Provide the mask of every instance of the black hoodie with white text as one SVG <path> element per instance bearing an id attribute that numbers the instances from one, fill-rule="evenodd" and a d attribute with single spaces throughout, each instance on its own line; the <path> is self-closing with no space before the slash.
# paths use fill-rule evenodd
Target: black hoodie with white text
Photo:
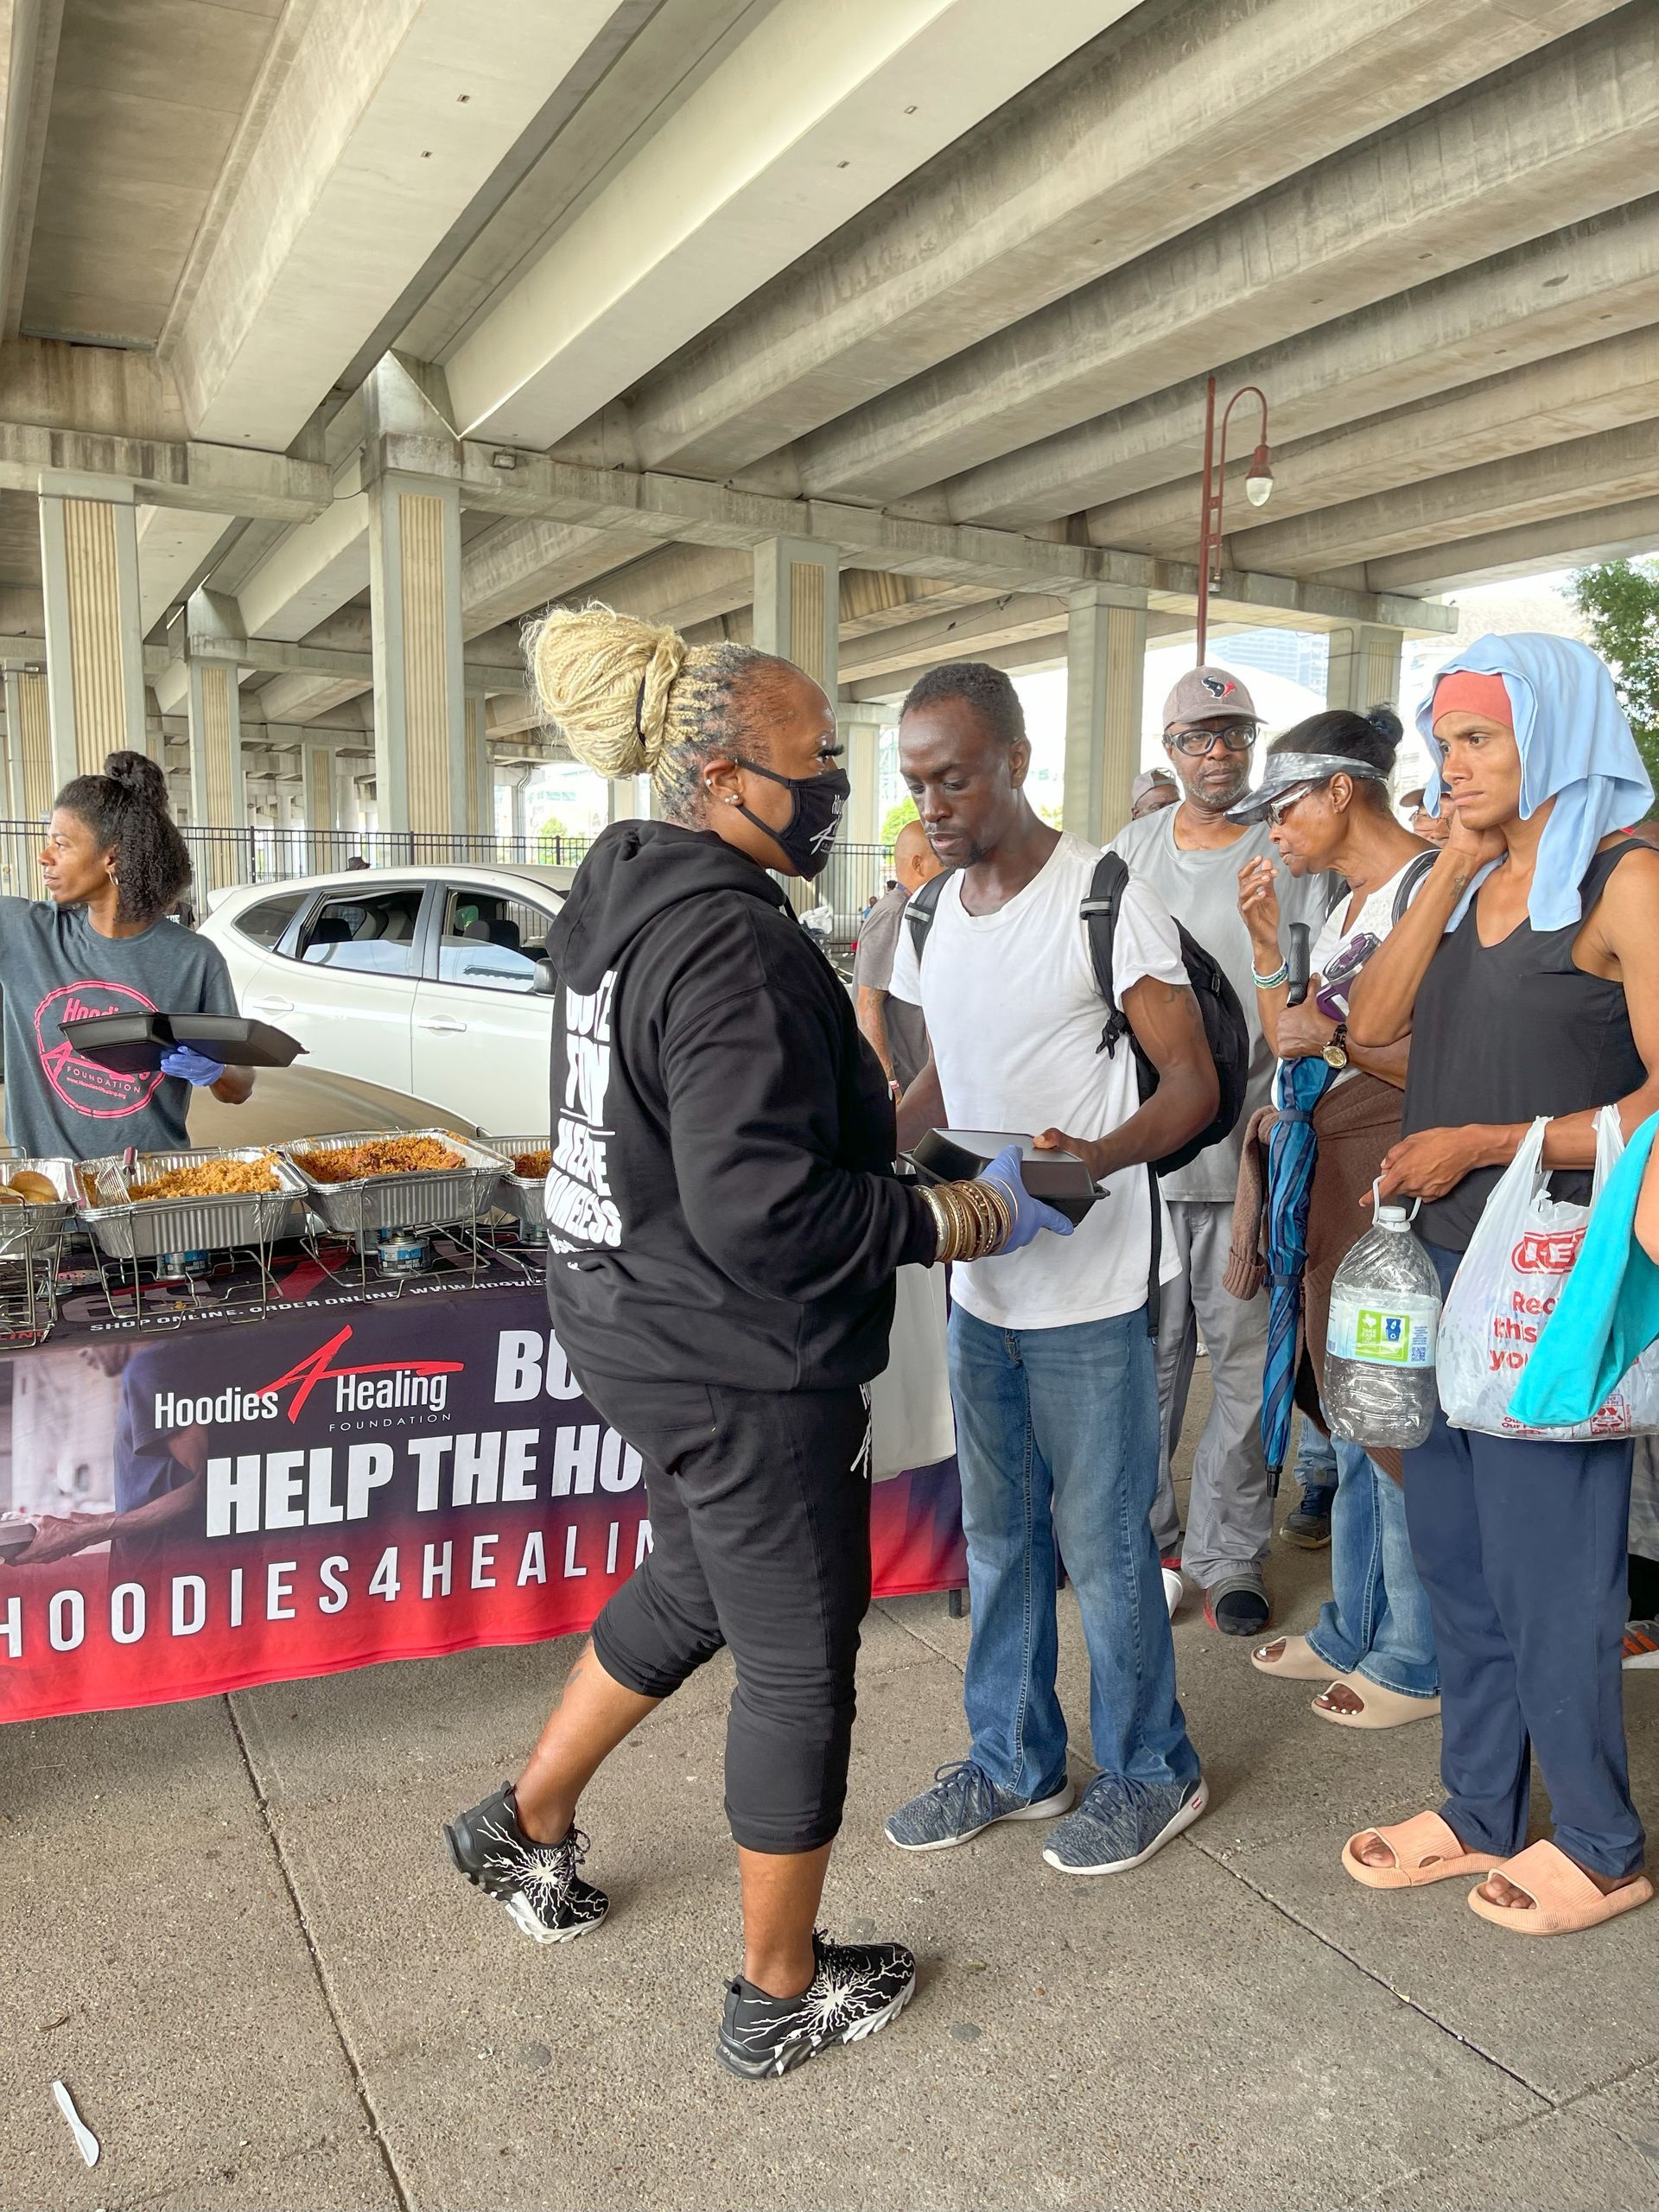
<path id="1" fill-rule="evenodd" d="M 892 1175 L 895 1122 L 882 1068 L 858 1032 L 849 995 L 765 869 L 713 835 L 658 822 L 626 822 L 604 831 L 585 858 L 547 943 L 558 977 L 552 1049 L 552 1169 L 548 1180 L 549 1289 L 555 1331 L 577 1376 L 708 1382 L 760 1391 L 834 1388 L 868 1382 L 885 1366 L 897 1267 L 933 1259 L 937 1232 L 920 1198 Z"/>

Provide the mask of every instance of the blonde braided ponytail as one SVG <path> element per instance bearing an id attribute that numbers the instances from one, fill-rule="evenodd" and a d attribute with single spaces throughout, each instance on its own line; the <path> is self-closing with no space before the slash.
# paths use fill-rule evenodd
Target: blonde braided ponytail
<path id="1" fill-rule="evenodd" d="M 575 757 L 608 779 L 649 774 L 670 818 L 696 823 L 702 818 L 703 798 L 698 781 L 702 763 L 711 753 L 741 741 L 737 694 L 756 672 L 772 665 L 771 658 L 739 644 L 690 646 L 673 631 L 594 602 L 580 609 L 556 607 L 525 631 L 524 644 L 542 714 L 562 731 Z"/>

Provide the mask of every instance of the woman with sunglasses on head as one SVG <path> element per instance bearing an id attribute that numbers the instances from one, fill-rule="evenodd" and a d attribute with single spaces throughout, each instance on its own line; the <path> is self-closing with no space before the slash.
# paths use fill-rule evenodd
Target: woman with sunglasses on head
<path id="1" fill-rule="evenodd" d="M 1447 1289 L 1491 1196 L 1535 1117 L 1548 1117 L 1543 1154 L 1556 1198 L 1582 1204 L 1589 1198 L 1598 1109 L 1616 1103 L 1627 1137 L 1659 1104 L 1659 856 L 1615 832 L 1650 804 L 1651 786 L 1605 666 L 1585 645 L 1558 637 L 1523 635 L 1481 639 L 1443 670 L 1419 719 L 1441 763 L 1427 799 L 1451 816 L 1450 835 L 1417 899 L 1355 985 L 1349 1036 L 1369 1050 L 1410 1040 L 1402 1139 L 1385 1160 L 1382 1191 L 1424 1200 L 1416 1227 Z M 1630 1795 L 1620 1681 L 1632 1448 L 1629 1440 L 1556 1443 L 1453 1429 L 1438 1414 L 1427 1442 L 1402 1456 L 1411 1545 L 1430 1604 L 1442 1675 L 1444 1808 L 1351 1838 L 1344 1865 L 1370 1887 L 1405 1887 L 1459 1875 L 1484 1877 L 1468 1900 L 1478 1915 L 1521 1934 L 1573 1933 L 1647 1900 L 1643 1831 Z M 1535 1751 L 1550 1797 L 1555 1839 L 1526 1847 L 1531 1752 Z"/>
<path id="2" fill-rule="evenodd" d="M 1312 1111 L 1318 1148 L 1312 1184 L 1303 1291 L 1306 1328 L 1305 1418 L 1318 1408 L 1330 1292 L 1338 1266 L 1367 1225 L 1358 1205 L 1398 1137 L 1407 1046 L 1351 1050 L 1343 1011 L 1351 979 L 1389 931 L 1432 861 L 1431 849 L 1401 826 L 1389 804 L 1388 780 L 1402 729 L 1392 709 L 1380 706 L 1365 716 L 1341 710 L 1313 715 L 1272 744 L 1258 785 L 1231 810 L 1234 820 L 1266 823 L 1274 848 L 1295 878 L 1328 870 L 1348 885 L 1311 950 L 1308 996 L 1293 1007 L 1273 870 L 1258 858 L 1239 870 L 1239 906 L 1254 946 L 1256 998 L 1264 1029 L 1281 1062 L 1318 1056 L 1338 1072 Z M 1409 1554 L 1398 1455 L 1338 1441 L 1338 1486 L 1332 1513 L 1332 1599 L 1306 1634 L 1282 1636 L 1255 1650 L 1252 1663 L 1266 1675 L 1327 1683 L 1312 1704 L 1319 1716 L 1346 1728 L 1386 1729 L 1439 1713 L 1439 1677 L 1426 1599 Z"/>

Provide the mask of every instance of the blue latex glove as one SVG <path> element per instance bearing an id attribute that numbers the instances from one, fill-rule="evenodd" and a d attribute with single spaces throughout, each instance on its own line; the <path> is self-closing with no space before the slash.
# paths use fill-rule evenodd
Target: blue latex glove
<path id="1" fill-rule="evenodd" d="M 160 1065 L 163 1074 L 184 1080 L 194 1087 L 205 1087 L 217 1082 L 225 1073 L 224 1065 L 186 1046 L 176 1045 L 163 1056 Z"/>
<path id="2" fill-rule="evenodd" d="M 1028 1193 L 1021 1175 L 1021 1150 L 1018 1145 L 1010 1145 L 988 1163 L 977 1179 L 997 1186 L 1007 1195 L 1014 1208 L 1013 1229 L 999 1253 L 1015 1252 L 1029 1243 L 1045 1229 L 1060 1236 L 1070 1236 L 1076 1226 L 1068 1217 Z"/>

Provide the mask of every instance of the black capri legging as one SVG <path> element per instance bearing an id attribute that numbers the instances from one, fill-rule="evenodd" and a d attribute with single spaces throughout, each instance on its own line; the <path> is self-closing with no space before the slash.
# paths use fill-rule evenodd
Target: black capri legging
<path id="1" fill-rule="evenodd" d="M 582 1381 L 587 1397 L 644 1459 L 653 1548 L 594 1622 L 594 1649 L 607 1675 L 642 1695 L 665 1699 L 724 1644 L 731 1648 L 738 1677 L 727 1726 L 726 1812 L 738 1845 L 762 1853 L 802 1853 L 830 1842 L 840 1827 L 848 1772 L 860 1624 L 870 1601 L 868 1417 L 864 1392 L 856 1388 L 783 1394 L 601 1377 Z"/>

